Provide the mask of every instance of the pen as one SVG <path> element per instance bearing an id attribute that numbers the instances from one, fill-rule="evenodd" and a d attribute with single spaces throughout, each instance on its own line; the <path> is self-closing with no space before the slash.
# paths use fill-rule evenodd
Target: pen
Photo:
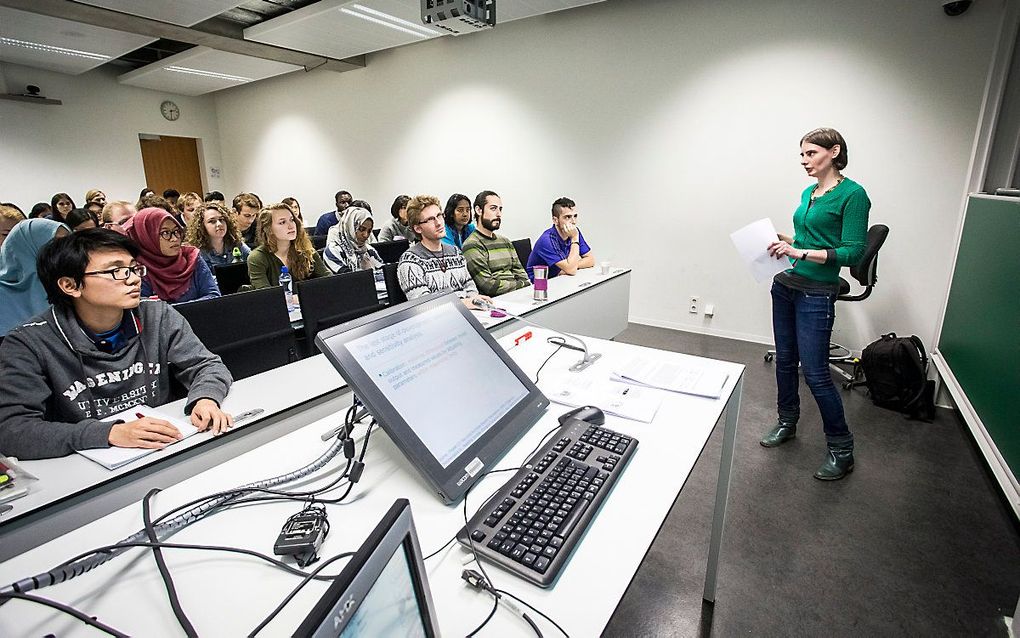
<path id="1" fill-rule="evenodd" d="M 139 412 L 136 412 L 136 417 L 139 419 L 145 418 L 145 415 Z"/>

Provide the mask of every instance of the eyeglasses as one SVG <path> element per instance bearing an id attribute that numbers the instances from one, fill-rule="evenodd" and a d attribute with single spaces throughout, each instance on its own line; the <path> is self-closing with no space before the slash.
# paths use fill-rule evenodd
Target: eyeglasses
<path id="1" fill-rule="evenodd" d="M 145 277 L 147 273 L 147 269 L 145 265 L 138 264 L 131 266 L 118 267 L 100 271 L 93 271 L 82 273 L 85 275 L 108 275 L 114 280 L 128 280 L 133 274 L 140 278 Z"/>
<path id="2" fill-rule="evenodd" d="M 421 225 L 426 225 L 438 221 L 442 224 L 444 221 L 442 215 L 435 215 L 430 217 L 422 219 L 417 223 Z"/>
<path id="3" fill-rule="evenodd" d="M 179 238 L 183 237 L 183 231 L 180 229 L 173 229 L 171 230 L 165 230 L 159 231 L 159 236 L 163 239 L 169 241 L 175 238 Z"/>

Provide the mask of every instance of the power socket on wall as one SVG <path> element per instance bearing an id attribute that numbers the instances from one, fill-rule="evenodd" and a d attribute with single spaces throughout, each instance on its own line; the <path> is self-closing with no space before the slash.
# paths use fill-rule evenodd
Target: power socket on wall
<path id="1" fill-rule="evenodd" d="M 689 299 L 689 312 L 696 315 L 699 311 L 699 301 L 700 301 L 698 296 L 691 296 Z"/>

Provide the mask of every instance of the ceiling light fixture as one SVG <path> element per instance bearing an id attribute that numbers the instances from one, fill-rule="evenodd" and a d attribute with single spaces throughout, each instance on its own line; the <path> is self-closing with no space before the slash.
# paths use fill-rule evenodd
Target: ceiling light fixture
<path id="1" fill-rule="evenodd" d="M 367 14 L 373 15 L 378 17 L 419 31 L 429 36 L 438 36 L 440 34 L 419 24 L 414 23 L 368 7 L 358 4 L 354 4 L 350 6 Z"/>
<path id="2" fill-rule="evenodd" d="M 110 56 L 101 54 L 32 42 L 25 41 L 4 37 L 0 37 L 0 44 L 28 49 L 48 53 L 52 53 L 95 60 L 109 60 Z"/>
<path id="3" fill-rule="evenodd" d="M 253 78 L 232 75 L 177 66 L 167 66 L 163 70 L 174 72 L 193 75 L 210 78 L 238 82 L 253 82 Z"/>
<path id="4" fill-rule="evenodd" d="M 346 7 L 341 7 L 340 10 L 343 13 L 383 26 L 411 35 L 418 38 L 425 38 L 430 36 L 425 34 L 375 17 L 354 11 Z"/>

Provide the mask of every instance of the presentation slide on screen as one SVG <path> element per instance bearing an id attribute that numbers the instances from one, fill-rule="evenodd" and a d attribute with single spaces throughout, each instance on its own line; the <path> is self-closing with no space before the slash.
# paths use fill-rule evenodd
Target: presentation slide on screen
<path id="1" fill-rule="evenodd" d="M 357 362 L 413 430 L 436 460 L 445 468 L 523 398 L 527 395 L 527 389 L 452 304 L 446 304 L 349 342 L 346 347 Z"/>
<path id="2" fill-rule="evenodd" d="M 366 638 L 383 636 L 397 638 L 424 638 L 426 634 L 422 622 L 422 616 L 411 579 L 411 569 L 406 555 L 401 549 L 397 549 L 340 636 L 342 638 Z"/>

